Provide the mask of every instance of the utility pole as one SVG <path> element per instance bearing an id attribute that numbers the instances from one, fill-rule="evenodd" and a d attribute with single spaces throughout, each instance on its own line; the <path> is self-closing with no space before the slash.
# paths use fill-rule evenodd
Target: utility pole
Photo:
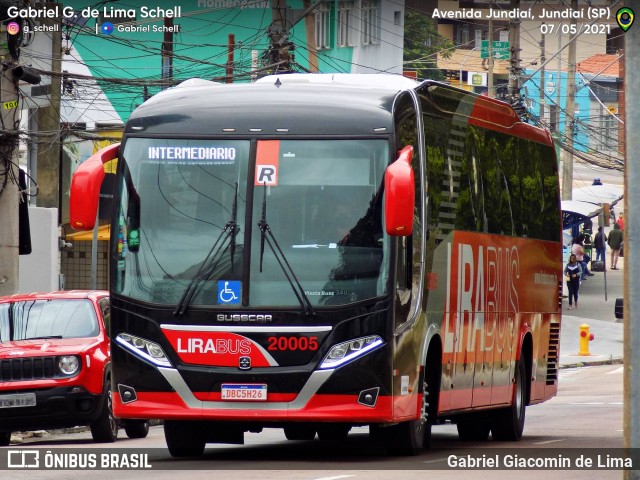
<path id="1" fill-rule="evenodd" d="M 19 226 L 18 206 L 19 198 L 18 175 L 18 141 L 19 116 L 17 82 L 13 77 L 11 67 L 15 66 L 15 61 L 5 48 L 0 47 L 0 59 L 1 63 L 0 80 L 0 184 L 0 296 L 18 293 Z M 5 29 L 0 26 L 0 35 L 6 35 Z"/>
<path id="2" fill-rule="evenodd" d="M 634 274 L 640 266 L 638 251 L 634 245 L 640 233 L 640 192 L 637 187 L 640 180 L 640 168 L 636 158 L 640 148 L 640 111 L 637 107 L 640 101 L 640 27 L 634 24 L 625 34 L 625 71 L 624 75 L 625 97 L 624 119 L 625 125 L 625 217 L 633 221 L 627 221 L 624 231 L 624 243 L 632 248 L 625 249 L 624 292 L 624 398 L 623 406 L 624 446 L 629 451 L 637 451 L 640 446 L 640 378 L 638 371 L 640 364 L 640 318 L 637 313 L 640 309 L 640 295 L 634 279 Z M 623 471 L 624 480 L 640 480 L 640 472 L 635 468 Z M 637 11 L 638 2 L 630 2 Z"/>
<path id="3" fill-rule="evenodd" d="M 562 199 L 567 200 L 572 200 L 573 176 L 573 153 L 571 152 L 573 146 L 575 119 L 575 82 L 576 60 L 576 41 L 570 43 L 568 50 L 567 94 L 566 102 L 565 121 L 565 135 L 568 148 L 564 153 L 563 168 L 562 193 Z M 570 23 L 572 31 L 577 27 L 577 18 L 572 18 Z M 571 0 L 571 8 L 577 11 L 577 0 Z"/>
<path id="4" fill-rule="evenodd" d="M 305 21 L 305 25 L 307 46 L 309 65 L 309 70 L 312 72 L 319 72 L 318 64 L 315 19 L 313 15 L 309 14 L 304 17 Z M 306 11 L 312 11 L 312 7 L 311 0 L 304 0 L 303 5 Z"/>
<path id="5" fill-rule="evenodd" d="M 557 65 L 556 97 L 556 109 L 555 128 L 556 132 L 560 132 L 560 115 L 562 75 L 562 53 L 563 48 L 562 43 L 562 34 L 558 33 Z M 558 10 L 560 10 L 562 6 L 562 0 L 558 0 Z"/>
<path id="6" fill-rule="evenodd" d="M 511 49 L 511 57 L 510 61 L 511 65 L 508 87 L 509 85 L 509 94 L 511 97 L 512 101 L 519 96 L 520 92 L 520 23 L 521 23 L 519 19 L 511 19 L 510 24 L 509 38 Z M 520 0 L 511 0 L 510 5 L 511 10 L 515 11 L 520 9 Z"/>
<path id="7" fill-rule="evenodd" d="M 161 78 L 166 82 L 161 89 L 168 89 L 171 85 L 173 74 L 172 68 L 173 52 L 173 17 L 165 17 L 164 22 L 164 30 L 163 41 L 161 51 Z"/>
<path id="8" fill-rule="evenodd" d="M 294 48 L 293 44 L 288 37 L 289 32 L 286 23 L 286 0 L 272 0 L 272 22 L 268 29 L 268 35 L 270 39 L 268 62 L 271 64 L 281 63 L 275 69 L 276 72 L 287 72 L 291 71 L 291 64 L 293 60 L 293 56 L 292 52 Z"/>
<path id="9" fill-rule="evenodd" d="M 233 83 L 234 79 L 234 62 L 235 40 L 235 34 L 228 34 L 228 55 L 227 62 L 225 70 L 226 70 L 226 83 Z"/>
<path id="10" fill-rule="evenodd" d="M 544 116 L 545 94 L 545 84 L 546 84 L 544 63 L 546 62 L 545 39 L 545 34 L 541 32 L 541 39 L 540 43 L 541 51 L 541 62 L 542 66 L 540 71 L 539 92 L 539 117 L 542 122 Z M 546 22 L 542 22 L 543 27 Z M 543 30 L 541 27 L 541 31 Z"/>
<path id="11" fill-rule="evenodd" d="M 51 75 L 50 105 L 38 108 L 37 115 L 37 123 L 41 136 L 38 142 L 37 165 L 37 177 L 39 189 L 36 201 L 38 206 L 59 209 L 60 205 L 60 114 L 61 92 L 61 75 Z M 51 31 L 52 42 L 51 59 L 52 57 L 51 70 L 56 73 L 61 73 L 62 45 L 62 30 L 60 18 L 42 18 L 41 23 L 46 26 L 57 27 L 57 31 Z M 57 3 L 47 3 L 46 7 L 49 12 L 57 7 L 58 11 L 62 11 L 62 5 Z M 57 217 L 60 218 L 60 211 Z"/>
<path id="12" fill-rule="evenodd" d="M 495 94 L 493 93 L 494 83 L 494 70 L 493 47 L 492 48 L 494 32 L 493 17 L 489 18 L 488 31 L 488 62 L 487 85 L 487 92 L 489 97 L 495 97 Z M 493 0 L 490 3 L 490 8 L 494 8 L 494 3 Z"/>

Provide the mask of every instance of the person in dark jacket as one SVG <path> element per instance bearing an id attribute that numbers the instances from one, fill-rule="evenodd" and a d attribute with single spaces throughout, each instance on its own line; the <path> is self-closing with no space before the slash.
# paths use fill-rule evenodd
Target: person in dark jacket
<path id="1" fill-rule="evenodd" d="M 608 240 L 608 244 L 611 249 L 611 267 L 613 270 L 617 270 L 617 264 L 619 256 L 620 250 L 623 240 L 623 233 L 620 225 L 616 223 L 613 230 L 609 233 Z"/>
<path id="2" fill-rule="evenodd" d="M 598 227 L 598 231 L 594 238 L 594 244 L 596 251 L 596 261 L 604 261 L 605 257 L 607 236 L 605 234 L 602 227 Z"/>
<path id="3" fill-rule="evenodd" d="M 568 262 L 564 269 L 569 295 L 569 309 L 572 309 L 573 301 L 575 298 L 575 307 L 577 310 L 578 304 L 578 294 L 580 286 L 580 282 L 582 275 L 582 268 L 580 262 L 578 262 L 575 254 L 571 254 Z"/>

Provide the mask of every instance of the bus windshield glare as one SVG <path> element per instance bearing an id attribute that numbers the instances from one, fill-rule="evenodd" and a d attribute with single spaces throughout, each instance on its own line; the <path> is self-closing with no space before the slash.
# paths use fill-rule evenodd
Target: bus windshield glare
<path id="1" fill-rule="evenodd" d="M 388 256 L 382 225 L 382 183 L 389 156 L 388 142 L 384 140 L 259 140 L 254 150 L 249 140 L 217 140 L 128 138 L 123 151 L 119 190 L 117 242 L 115 292 L 143 301 L 164 304 L 177 304 L 187 288 L 194 288 L 189 304 L 237 308 L 241 306 L 300 306 L 299 301 L 276 255 L 264 242 L 258 223 L 264 218 L 309 301 L 314 306 L 346 304 L 383 295 L 387 290 Z M 256 159 L 251 158 L 250 151 L 256 151 Z M 133 221 L 131 211 L 137 212 Z"/>

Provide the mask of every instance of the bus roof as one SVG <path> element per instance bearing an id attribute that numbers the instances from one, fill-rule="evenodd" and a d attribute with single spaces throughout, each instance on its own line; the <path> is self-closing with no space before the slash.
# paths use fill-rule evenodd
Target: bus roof
<path id="1" fill-rule="evenodd" d="M 386 86 L 354 85 L 335 82 L 304 82 L 283 76 L 272 76 L 273 82 L 264 81 L 248 84 L 219 84 L 204 81 L 192 82 L 159 93 L 133 112 L 125 130 L 126 134 L 181 136 L 206 136 L 219 135 L 242 136 L 309 135 L 353 136 L 390 134 L 393 130 L 392 107 L 396 95 L 408 85 L 394 87 Z"/>

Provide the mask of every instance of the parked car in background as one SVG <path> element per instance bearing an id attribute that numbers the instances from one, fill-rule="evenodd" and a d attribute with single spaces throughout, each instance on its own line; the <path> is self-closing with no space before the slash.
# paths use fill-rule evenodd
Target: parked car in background
<path id="1" fill-rule="evenodd" d="M 119 423 L 112 415 L 110 364 L 111 357 L 108 332 L 110 315 L 109 293 L 102 291 L 61 291 L 48 293 L 21 294 L 0 298 L 0 447 L 9 445 L 12 431 L 64 428 L 82 425 L 90 426 L 93 439 L 98 442 L 113 442 L 117 438 Z M 140 419 L 121 423 L 130 438 L 142 438 L 148 435 L 148 421 Z"/>

